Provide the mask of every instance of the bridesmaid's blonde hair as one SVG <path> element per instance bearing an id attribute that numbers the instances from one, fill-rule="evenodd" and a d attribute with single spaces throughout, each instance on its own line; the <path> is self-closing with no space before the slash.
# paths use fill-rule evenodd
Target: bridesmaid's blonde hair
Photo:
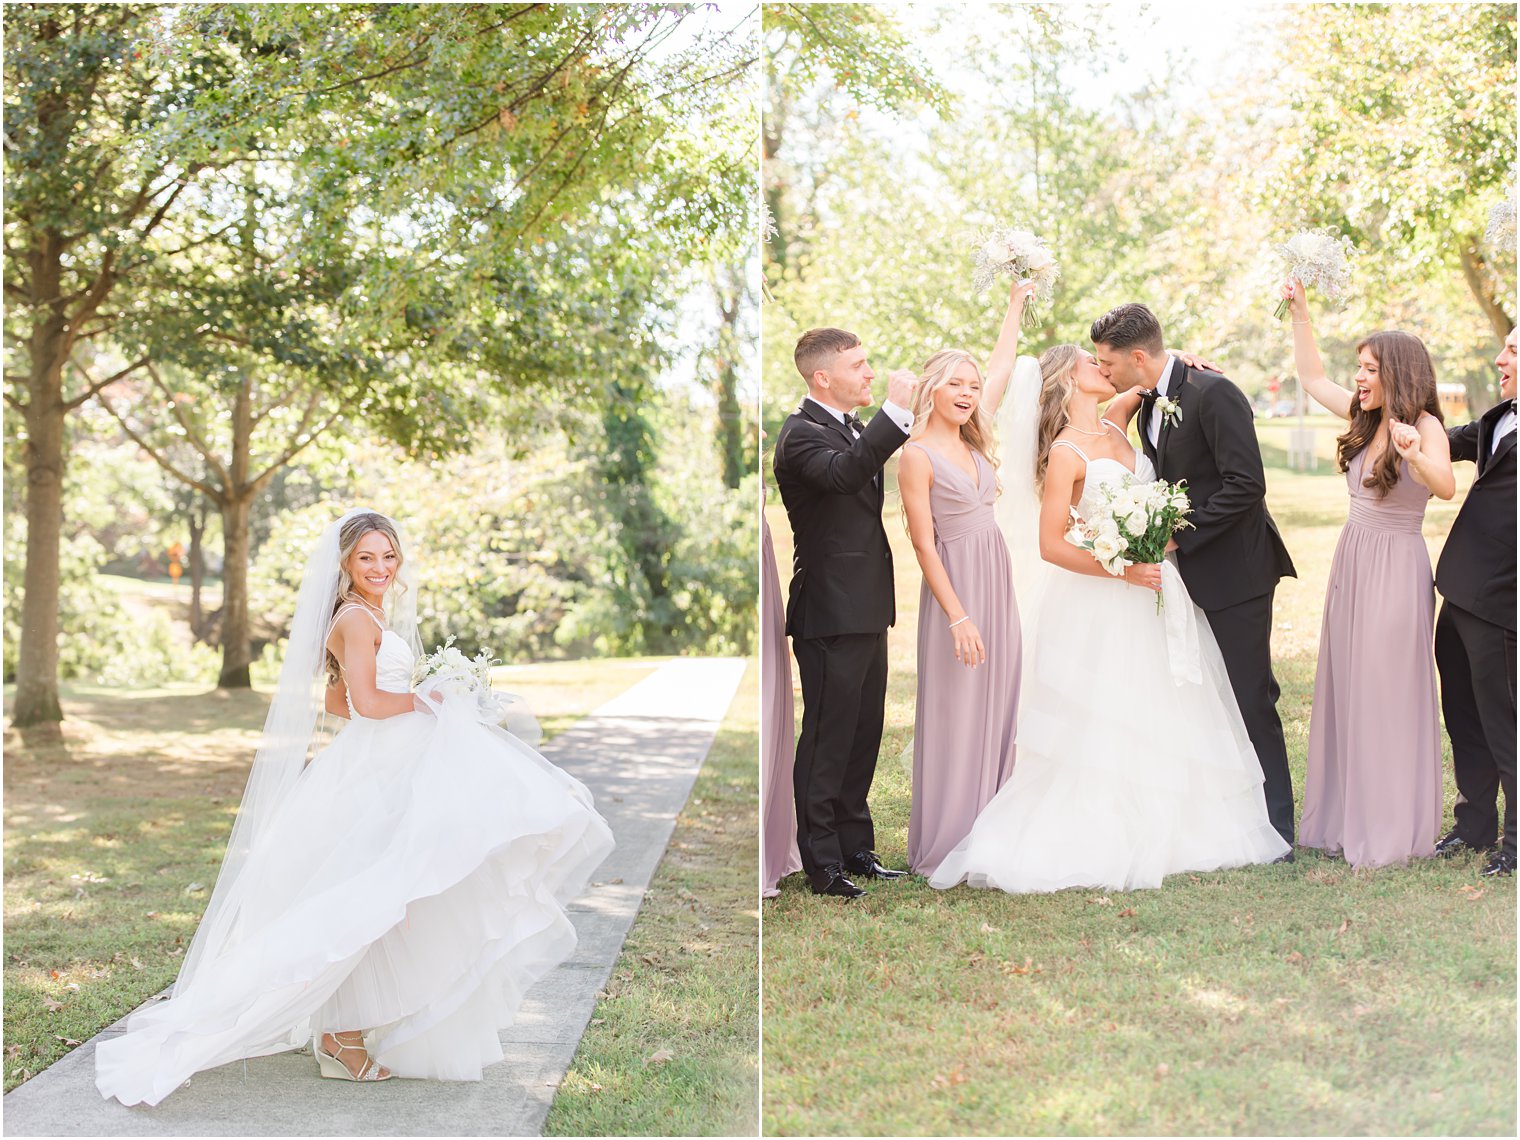
<path id="1" fill-rule="evenodd" d="M 923 366 L 912 404 L 913 422 L 909 437 L 910 441 L 920 436 L 926 428 L 935 393 L 946 384 L 962 363 L 970 363 L 976 373 L 979 382 L 984 382 L 981 370 L 969 352 L 957 349 L 943 349 L 930 356 Z M 979 397 L 977 405 L 969 419 L 960 427 L 960 437 L 971 448 L 982 455 L 995 469 L 998 465 L 994 436 Z"/>

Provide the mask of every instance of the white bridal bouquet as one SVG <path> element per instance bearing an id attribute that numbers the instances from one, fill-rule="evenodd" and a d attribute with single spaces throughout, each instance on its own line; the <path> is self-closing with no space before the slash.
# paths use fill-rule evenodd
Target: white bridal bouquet
<path id="1" fill-rule="evenodd" d="M 974 255 L 973 285 L 977 293 L 985 292 L 999 277 L 1010 277 L 1033 282 L 1036 287 L 1033 297 L 1036 302 L 1047 302 L 1051 297 L 1060 274 L 1059 266 L 1043 241 L 1030 231 L 1011 227 L 998 227 L 985 234 L 980 240 Z"/>
<path id="2" fill-rule="evenodd" d="M 1163 561 L 1167 544 L 1175 532 L 1193 525 L 1184 518 L 1192 510 L 1184 480 L 1174 484 L 1163 481 L 1143 482 L 1127 474 L 1120 484 L 1102 490 L 1098 510 L 1085 520 L 1077 518 L 1065 538 L 1074 545 L 1089 551 L 1110 574 L 1120 577 L 1127 566 L 1139 563 L 1159 563 Z M 1162 596 L 1157 594 L 1157 611 L 1162 608 Z"/>
<path id="3" fill-rule="evenodd" d="M 1276 248 L 1286 267 L 1286 276 L 1296 277 L 1305 287 L 1314 287 L 1333 300 L 1341 297 L 1350 284 L 1350 257 L 1355 251 L 1349 238 L 1326 229 L 1300 232 Z M 1289 302 L 1284 298 L 1275 310 L 1274 317 L 1280 320 L 1288 310 Z"/>
<path id="4" fill-rule="evenodd" d="M 444 644 L 419 660 L 414 670 L 414 689 L 438 689 L 449 699 L 473 699 L 477 713 L 484 719 L 498 721 L 505 715 L 510 700 L 492 691 L 490 669 L 500 662 L 483 649 L 471 659 L 454 645 L 454 639 L 451 635 Z"/>

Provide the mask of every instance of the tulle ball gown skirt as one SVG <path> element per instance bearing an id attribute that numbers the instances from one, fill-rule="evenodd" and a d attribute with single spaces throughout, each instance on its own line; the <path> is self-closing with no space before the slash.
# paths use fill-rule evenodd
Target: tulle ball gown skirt
<path id="1" fill-rule="evenodd" d="M 611 834 L 584 787 L 512 735 L 474 720 L 466 708 L 446 702 L 439 716 L 411 713 L 381 721 L 353 720 L 305 769 L 277 819 L 259 840 L 235 886 L 233 927 L 172 998 L 133 1015 L 123 1036 L 101 1043 L 97 1055 L 97 1088 L 127 1104 L 156 1104 L 198 1070 L 303 1046 L 315 1033 L 365 1029 L 373 1057 L 400 1077 L 479 1080 L 484 1066 L 502 1058 L 498 1031 L 512 1022 L 526 989 L 571 954 L 577 939 L 563 905 L 580 892 L 613 845 Z"/>
<path id="2" fill-rule="evenodd" d="M 1262 773 L 1234 700 L 1222 658 L 1200 610 L 1191 609 L 1197 624 L 1200 681 L 1178 682 L 1173 673 L 1165 621 L 1151 592 L 1110 579 L 1052 571 L 1038 607 L 1039 619 L 1025 634 L 1031 649 L 1023 671 L 1015 767 L 1011 777 L 978 817 L 969 835 L 944 859 L 929 885 L 943 889 L 960 883 L 1022 894 L 1079 887 L 1121 890 L 1159 887 L 1165 875 L 1269 862 L 1289 850 L 1266 816 Z M 1190 605 L 1184 590 L 1168 604 Z"/>

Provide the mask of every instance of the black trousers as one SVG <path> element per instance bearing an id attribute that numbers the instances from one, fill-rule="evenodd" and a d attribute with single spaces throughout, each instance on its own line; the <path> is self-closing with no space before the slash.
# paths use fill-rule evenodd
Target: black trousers
<path id="1" fill-rule="evenodd" d="M 1443 600 L 1435 628 L 1435 657 L 1439 673 L 1444 721 L 1452 742 L 1454 775 L 1459 794 L 1455 808 L 1455 833 L 1471 846 L 1480 848 L 1492 845 L 1499 830 L 1497 796 L 1502 785 L 1505 801 L 1501 849 L 1512 856 L 1516 853 L 1516 634 Z"/>
<path id="2" fill-rule="evenodd" d="M 1264 776 L 1263 790 L 1271 825 L 1291 845 L 1294 839 L 1294 798 L 1282 727 L 1276 706 L 1281 691 L 1271 668 L 1272 607 L 1275 591 L 1223 609 L 1206 611 L 1208 621 L 1223 656 L 1229 680 Z"/>
<path id="3" fill-rule="evenodd" d="M 874 830 L 866 800 L 873 780 L 882 733 L 887 679 L 887 640 L 885 632 L 818 638 L 793 638 L 793 650 L 798 666 L 803 702 L 803 714 L 793 774 L 797 822 L 797 839 L 804 871 L 810 876 L 856 852 L 874 848 Z"/>

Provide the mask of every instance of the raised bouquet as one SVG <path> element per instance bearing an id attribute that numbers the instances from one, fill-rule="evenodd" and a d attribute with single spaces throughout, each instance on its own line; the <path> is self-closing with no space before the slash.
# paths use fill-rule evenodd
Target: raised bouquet
<path id="1" fill-rule="evenodd" d="M 414 670 L 414 689 L 439 691 L 447 699 L 472 701 L 475 712 L 484 720 L 499 722 L 506 713 L 510 700 L 492 690 L 490 669 L 500 662 L 484 649 L 471 658 L 454 645 L 454 639 L 451 635 L 444 644 L 419 660 Z"/>
<path id="2" fill-rule="evenodd" d="M 973 285 L 978 294 L 986 291 L 1000 276 L 1033 282 L 1035 286 L 1033 300 L 1042 303 L 1050 301 L 1060 274 L 1058 263 L 1043 241 L 1030 231 L 1012 227 L 998 227 L 982 235 L 974 255 Z"/>
<path id="3" fill-rule="evenodd" d="M 1184 482 L 1142 481 L 1127 473 L 1119 484 L 1105 487 L 1099 494 L 1097 509 L 1086 519 L 1076 519 L 1065 537 L 1074 545 L 1091 552 L 1108 573 L 1119 577 L 1130 564 L 1163 562 L 1168 542 L 1177 531 L 1193 526 L 1185 517 L 1192 510 Z M 1164 602 L 1158 592 L 1156 605 L 1159 613 Z"/>
<path id="4" fill-rule="evenodd" d="M 1275 249 L 1284 262 L 1286 276 L 1297 278 L 1306 288 L 1314 287 L 1332 300 L 1340 299 L 1350 284 L 1350 258 L 1355 250 L 1349 238 L 1329 230 L 1301 231 Z M 1281 320 L 1288 310 L 1289 302 L 1283 298 L 1274 313 L 1275 319 Z"/>

